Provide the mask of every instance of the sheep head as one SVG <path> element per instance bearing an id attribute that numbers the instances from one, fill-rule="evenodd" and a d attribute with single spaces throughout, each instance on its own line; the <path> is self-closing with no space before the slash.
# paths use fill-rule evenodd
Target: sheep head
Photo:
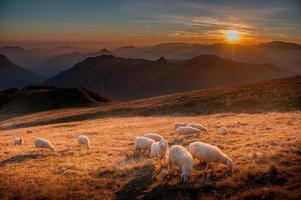
<path id="1" fill-rule="evenodd" d="M 165 151 L 169 150 L 168 149 L 168 144 L 166 140 L 165 139 L 161 139 L 159 142 L 159 148 Z"/>

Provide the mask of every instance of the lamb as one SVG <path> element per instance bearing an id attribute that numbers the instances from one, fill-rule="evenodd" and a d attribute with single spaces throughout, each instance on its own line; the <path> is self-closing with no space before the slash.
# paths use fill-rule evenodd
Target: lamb
<path id="1" fill-rule="evenodd" d="M 161 140 L 162 139 L 164 138 L 161 136 L 161 135 L 153 133 L 148 133 L 142 136 L 145 137 L 152 139 L 157 142 Z"/>
<path id="2" fill-rule="evenodd" d="M 56 151 L 54 147 L 51 143 L 51 142 L 45 139 L 41 138 L 36 138 L 38 139 L 35 139 L 34 143 L 36 148 L 44 148 L 49 149 L 54 152 Z"/>
<path id="3" fill-rule="evenodd" d="M 190 123 L 186 126 L 189 126 L 200 130 L 201 131 L 206 131 L 207 132 L 208 131 L 207 127 L 204 126 L 204 125 L 196 123 Z"/>
<path id="4" fill-rule="evenodd" d="M 227 134 L 228 131 L 227 130 L 225 126 L 222 126 L 221 128 L 220 126 L 219 133 L 223 135 Z"/>
<path id="5" fill-rule="evenodd" d="M 139 136 L 135 138 L 134 143 L 134 151 L 139 151 L 144 150 L 149 151 L 151 150 L 151 146 L 155 141 L 152 139 L 146 137 L 140 136 Z"/>
<path id="6" fill-rule="evenodd" d="M 15 137 L 14 141 L 14 145 L 22 145 L 23 143 L 23 142 L 22 138 L 18 137 Z"/>
<path id="7" fill-rule="evenodd" d="M 78 143 L 81 145 L 86 146 L 89 150 L 90 146 L 90 142 L 89 138 L 85 135 L 80 135 L 78 138 Z"/>
<path id="8" fill-rule="evenodd" d="M 176 166 L 177 168 L 181 168 L 181 181 L 185 182 L 189 182 L 188 181 L 191 175 L 194 163 L 192 155 L 182 146 L 178 145 L 174 145 L 170 148 L 169 153 L 169 165 L 172 166 Z"/>
<path id="9" fill-rule="evenodd" d="M 196 128 L 189 126 L 183 126 L 176 129 L 176 131 L 177 133 L 185 135 L 191 135 L 196 134 L 198 138 L 200 135 L 200 130 Z"/>
<path id="10" fill-rule="evenodd" d="M 178 128 L 183 126 L 187 126 L 188 123 L 184 122 L 177 122 L 173 125 L 175 126 L 175 130 Z"/>
<path id="11" fill-rule="evenodd" d="M 168 161 L 169 147 L 168 142 L 164 139 L 162 139 L 158 142 L 156 142 L 152 143 L 151 148 L 151 157 L 155 157 L 159 159 L 160 159 L 160 165 L 165 165 Z"/>
<path id="12" fill-rule="evenodd" d="M 232 160 L 224 153 L 217 147 L 206 143 L 198 142 L 194 142 L 189 145 L 189 151 L 193 157 L 193 158 L 210 162 L 222 163 L 226 164 L 229 168 L 231 172 L 232 170 Z"/>

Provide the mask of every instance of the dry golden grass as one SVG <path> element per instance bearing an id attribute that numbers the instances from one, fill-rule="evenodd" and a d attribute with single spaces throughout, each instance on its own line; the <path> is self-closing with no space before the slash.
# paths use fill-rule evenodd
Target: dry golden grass
<path id="1" fill-rule="evenodd" d="M 182 117 L 169 116 L 147 117 L 115 117 L 56 124 L 15 129 L 0 132 L 0 199 L 150 199 L 154 198 L 163 199 L 301 199 L 301 164 L 301 139 L 300 135 L 301 125 L 300 112 L 288 112 L 286 113 L 249 114 L 235 114 L 227 113 L 210 115 Z M 234 169 L 232 177 L 226 174 L 226 167 L 221 164 L 214 164 L 210 166 L 208 178 L 204 178 L 205 174 L 201 166 L 195 166 L 191 180 L 188 184 L 182 184 L 178 175 L 167 176 L 164 170 L 160 171 L 157 164 L 153 161 L 132 153 L 133 143 L 133 137 L 148 132 L 155 132 L 161 134 L 172 144 L 181 144 L 185 146 L 194 141 L 201 141 L 210 143 L 218 146 L 234 160 Z M 192 137 L 186 138 L 182 137 L 176 138 L 173 123 L 177 121 L 197 122 L 206 125 L 209 129 L 208 134 L 203 134 L 198 138 Z M 43 137 L 50 140 L 57 149 L 57 153 L 39 152 L 34 148 L 33 141 L 35 137 Z M 76 139 L 79 134 L 85 134 L 89 136 L 91 141 L 91 149 L 80 148 L 77 144 Z M 24 140 L 24 146 L 12 146 L 13 136 L 21 136 Z M 223 125 L 228 128 L 229 132 L 226 136 L 218 135 L 218 128 Z M 10 126 L 15 123 L 20 123 L 20 120 L 2 122 L 1 126 Z M 38 120 L 40 115 L 33 115 L 21 120 Z"/>

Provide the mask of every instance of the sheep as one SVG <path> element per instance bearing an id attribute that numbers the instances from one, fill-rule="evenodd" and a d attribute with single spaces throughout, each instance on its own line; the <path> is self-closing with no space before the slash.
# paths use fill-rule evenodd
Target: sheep
<path id="1" fill-rule="evenodd" d="M 78 143 L 81 145 L 86 146 L 89 150 L 90 146 L 90 142 L 89 138 L 85 135 L 80 135 L 78 138 Z"/>
<path id="2" fill-rule="evenodd" d="M 145 137 L 152 139 L 157 142 L 161 140 L 162 139 L 164 138 L 161 136 L 161 135 L 153 133 L 148 133 L 142 136 Z"/>
<path id="3" fill-rule="evenodd" d="M 155 157 L 159 159 L 160 159 L 160 164 L 161 166 L 166 164 L 168 161 L 169 147 L 168 142 L 164 139 L 162 139 L 158 142 L 156 142 L 152 143 L 151 148 L 151 157 Z"/>
<path id="4" fill-rule="evenodd" d="M 193 157 L 194 159 L 203 160 L 208 162 L 223 163 L 227 165 L 229 168 L 231 173 L 232 171 L 232 160 L 224 153 L 217 147 L 206 143 L 200 142 L 194 142 L 189 145 L 189 151 Z"/>
<path id="5" fill-rule="evenodd" d="M 228 132 L 225 126 L 221 126 L 223 127 L 220 127 L 219 132 L 220 134 L 224 135 L 228 133 Z"/>
<path id="6" fill-rule="evenodd" d="M 23 142 L 22 138 L 19 137 L 15 137 L 14 142 L 13 144 L 16 145 L 22 145 L 23 143 Z"/>
<path id="7" fill-rule="evenodd" d="M 51 143 L 51 142 L 45 139 L 41 138 L 37 138 L 36 140 L 35 138 L 34 144 L 36 148 L 44 148 L 49 149 L 54 152 L 56 151 L 54 147 Z"/>
<path id="8" fill-rule="evenodd" d="M 190 126 L 183 126 L 176 129 L 176 131 L 177 133 L 185 135 L 189 135 L 196 134 L 198 138 L 200 135 L 200 130 L 196 128 L 194 128 Z"/>
<path id="9" fill-rule="evenodd" d="M 191 123 L 187 124 L 187 126 L 191 126 L 192 127 L 201 130 L 199 131 L 203 131 L 207 132 L 208 131 L 207 127 L 204 126 L 204 125 L 196 123 Z"/>
<path id="10" fill-rule="evenodd" d="M 183 126 L 187 126 L 188 123 L 184 122 L 177 122 L 173 125 L 175 126 L 175 130 L 178 128 Z"/>
<path id="11" fill-rule="evenodd" d="M 181 181 L 185 182 L 189 182 L 188 181 L 191 175 L 194 163 L 192 155 L 182 146 L 178 145 L 174 145 L 170 148 L 169 153 L 169 167 L 171 166 L 179 168 L 181 168 Z"/>
<path id="12" fill-rule="evenodd" d="M 144 150 L 149 151 L 151 150 L 151 146 L 155 141 L 152 139 L 146 137 L 140 136 L 139 136 L 135 138 L 134 143 L 134 151 L 139 151 Z"/>

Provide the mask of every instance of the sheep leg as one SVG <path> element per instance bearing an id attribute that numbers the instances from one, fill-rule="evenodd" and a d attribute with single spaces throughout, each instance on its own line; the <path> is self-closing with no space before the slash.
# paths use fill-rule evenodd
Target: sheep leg
<path id="1" fill-rule="evenodd" d="M 207 163 L 207 161 L 204 161 L 206 164 L 204 171 L 205 171 L 204 178 L 205 176 L 205 180 L 209 177 L 208 174 L 208 169 L 210 164 Z"/>

